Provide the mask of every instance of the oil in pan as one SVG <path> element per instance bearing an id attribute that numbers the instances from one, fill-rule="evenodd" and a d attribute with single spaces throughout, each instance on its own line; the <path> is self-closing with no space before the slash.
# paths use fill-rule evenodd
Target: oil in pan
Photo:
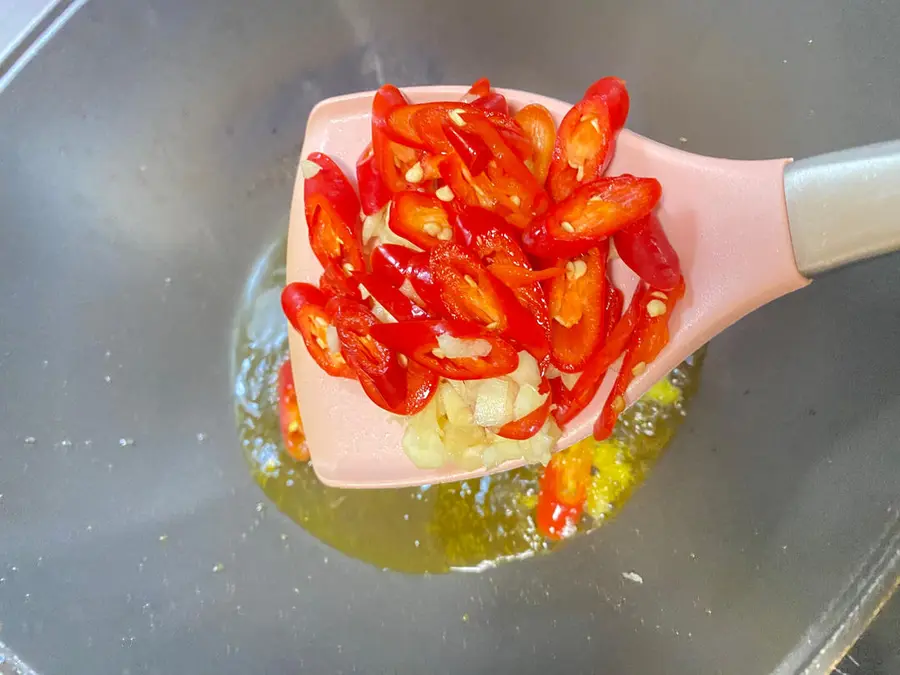
<path id="1" fill-rule="evenodd" d="M 236 317 L 233 375 L 237 424 L 242 447 L 256 481 L 278 508 L 314 536 L 343 553 L 379 567 L 406 573 L 431 573 L 483 569 L 503 561 L 526 557 L 552 549 L 559 543 L 540 532 L 535 519 L 542 467 L 527 467 L 467 481 L 402 489 L 350 490 L 327 487 L 318 480 L 309 462 L 298 462 L 285 453 L 280 437 L 277 380 L 279 366 L 287 357 L 287 325 L 281 310 L 280 292 L 284 284 L 285 240 L 274 243 L 260 260 L 249 281 Z M 611 440 L 599 443 L 589 439 L 564 452 L 586 456 L 592 464 L 585 511 L 571 537 L 597 528 L 619 508 L 666 446 L 685 417 L 686 404 L 696 387 L 703 354 L 699 353 L 681 365 L 622 416 Z"/>

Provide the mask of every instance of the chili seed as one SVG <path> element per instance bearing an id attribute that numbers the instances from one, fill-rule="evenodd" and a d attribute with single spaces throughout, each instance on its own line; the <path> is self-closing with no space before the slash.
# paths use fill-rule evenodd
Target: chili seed
<path id="1" fill-rule="evenodd" d="M 440 200 L 445 202 L 449 202 L 453 200 L 455 196 L 450 187 L 445 185 L 438 189 L 435 193 L 436 197 Z"/>
<path id="2" fill-rule="evenodd" d="M 666 314 L 667 308 L 665 303 L 658 299 L 654 299 L 647 303 L 647 312 L 650 317 L 658 317 Z"/>
<path id="3" fill-rule="evenodd" d="M 453 109 L 449 111 L 448 115 L 453 124 L 457 126 L 462 127 L 467 125 L 461 116 L 461 113 L 466 112 L 462 109 Z"/>

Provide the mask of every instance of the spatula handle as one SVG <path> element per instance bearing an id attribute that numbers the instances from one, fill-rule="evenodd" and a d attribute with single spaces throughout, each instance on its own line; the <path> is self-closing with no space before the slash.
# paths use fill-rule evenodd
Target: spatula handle
<path id="1" fill-rule="evenodd" d="M 892 141 L 822 155 L 789 163 L 785 169 L 784 184 L 793 247 L 799 271 L 809 277 L 857 261 L 900 250 L 900 141 Z"/>

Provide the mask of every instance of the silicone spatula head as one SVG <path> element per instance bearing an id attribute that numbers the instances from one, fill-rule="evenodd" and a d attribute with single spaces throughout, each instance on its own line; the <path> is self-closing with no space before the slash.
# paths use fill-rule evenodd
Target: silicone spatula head
<path id="1" fill-rule="evenodd" d="M 609 175 L 628 173 L 658 178 L 664 190 L 657 214 L 680 259 L 687 291 L 669 319 L 670 343 L 631 385 L 626 393 L 626 404 L 634 403 L 646 390 L 716 334 L 759 306 L 809 283 L 795 266 L 784 196 L 784 160 L 744 162 L 703 157 L 677 150 L 624 130 L 619 133 Z M 402 450 L 403 421 L 375 406 L 356 382 L 328 376 L 314 364 L 297 332 L 290 330 L 290 347 L 299 404 L 315 471 L 322 481 L 331 486 L 365 488 L 408 486 L 463 479 L 486 474 L 487 470 L 465 471 L 451 465 L 431 470 L 418 469 Z M 371 141 L 370 112 L 374 91 L 328 99 L 316 106 L 310 115 L 301 159 L 316 151 L 328 153 L 350 177 L 361 150 Z M 322 270 L 309 246 L 302 175 L 298 172 L 291 209 L 286 280 L 317 283 Z M 591 404 L 566 427 L 556 449 L 562 449 L 590 435 L 616 374 L 611 372 Z M 559 123 L 571 104 L 520 91 L 502 90 L 513 110 L 534 102 L 545 106 Z M 459 100 L 468 87 L 436 86 L 404 89 L 411 102 Z M 617 259 L 611 265 L 613 281 L 629 295 L 638 279 Z M 524 462 L 508 461 L 490 472 L 512 469 Z"/>

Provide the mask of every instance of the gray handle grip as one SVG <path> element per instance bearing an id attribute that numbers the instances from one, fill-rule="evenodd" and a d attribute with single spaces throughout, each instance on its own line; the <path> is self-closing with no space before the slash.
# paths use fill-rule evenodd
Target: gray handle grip
<path id="1" fill-rule="evenodd" d="M 794 162 L 786 166 L 784 179 L 785 193 L 793 246 L 798 269 L 807 277 L 860 260 L 900 250 L 900 141 L 892 141 L 818 156 Z"/>

